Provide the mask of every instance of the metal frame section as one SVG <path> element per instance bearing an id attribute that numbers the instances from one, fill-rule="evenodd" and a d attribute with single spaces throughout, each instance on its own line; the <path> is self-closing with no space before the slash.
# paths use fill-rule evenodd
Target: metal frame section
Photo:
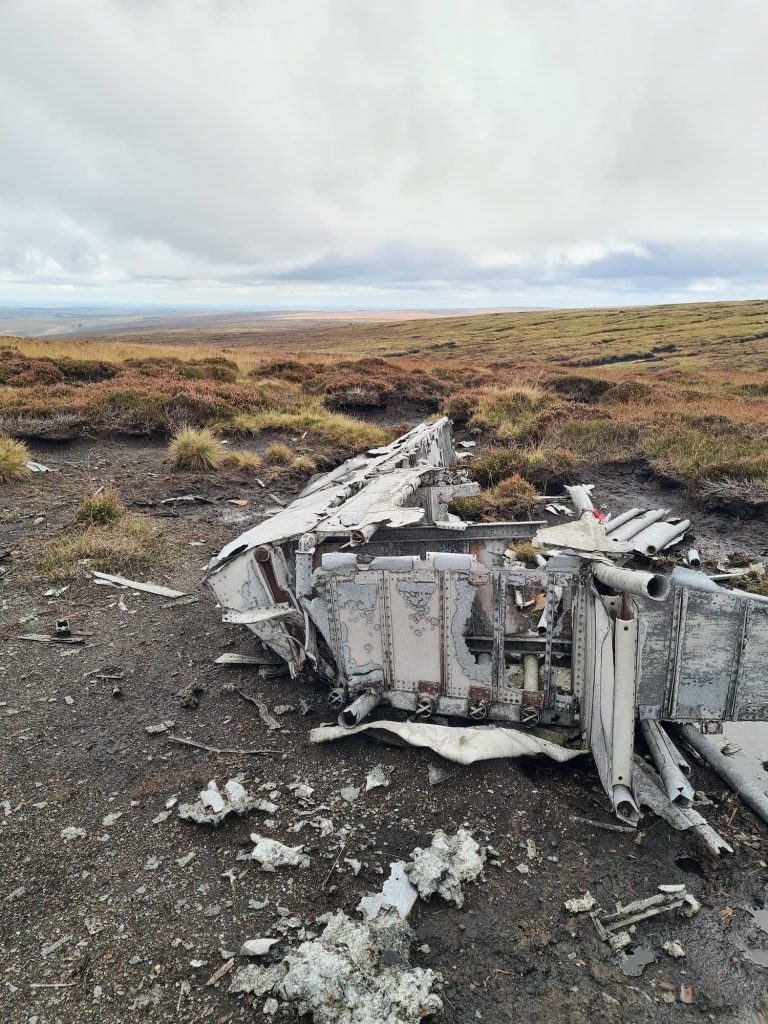
<path id="1" fill-rule="evenodd" d="M 667 510 L 632 510 L 605 524 L 592 505 L 589 485 L 569 488 L 579 519 L 558 527 L 536 522 L 468 523 L 449 512 L 450 497 L 476 493 L 478 488 L 456 464 L 448 419 L 421 424 L 387 446 L 364 453 L 312 481 L 292 504 L 230 543 L 210 563 L 205 580 L 220 603 L 224 621 L 243 623 L 297 675 L 307 662 L 330 686 L 330 704 L 352 725 L 383 703 L 425 719 L 436 713 L 476 722 L 499 721 L 526 728 L 558 726 L 561 736 L 591 748 L 601 779 L 618 815 L 633 823 L 639 814 L 632 790 L 632 750 L 635 722 L 698 722 L 704 731 L 717 731 L 724 720 L 768 720 L 768 599 L 724 589 L 700 571 L 678 568 L 669 577 L 622 567 L 641 542 L 684 533 L 688 522 L 665 521 Z M 534 570 L 517 561 L 510 543 L 533 538 L 550 552 Z M 667 776 L 673 778 L 660 739 L 656 746 Z"/>

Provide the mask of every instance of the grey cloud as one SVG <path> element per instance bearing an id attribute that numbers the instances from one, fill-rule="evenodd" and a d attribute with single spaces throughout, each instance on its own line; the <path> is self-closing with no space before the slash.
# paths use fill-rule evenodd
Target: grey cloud
<path id="1" fill-rule="evenodd" d="M 80 296 L 189 296 L 191 301 L 244 288 L 259 305 L 318 299 L 344 304 L 364 295 L 388 305 L 474 295 L 505 304 L 554 303 L 685 293 L 701 279 L 723 279 L 723 295 L 767 281 L 768 193 L 764 186 L 768 139 L 758 120 L 767 82 L 768 9 L 758 0 L 645 0 L 582 0 L 576 5 L 547 0 L 419 0 L 373 4 L 350 0 L 293 0 L 286 4 L 254 4 L 238 0 L 67 0 L 0 0 L 0 141 L 0 297 L 43 293 L 48 286 L 72 285 Z"/>

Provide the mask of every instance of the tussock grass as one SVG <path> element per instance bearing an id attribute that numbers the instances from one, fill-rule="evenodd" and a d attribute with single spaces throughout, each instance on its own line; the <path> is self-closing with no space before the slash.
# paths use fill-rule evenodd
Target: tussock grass
<path id="1" fill-rule="evenodd" d="M 529 567 L 537 567 L 536 556 L 542 554 L 543 549 L 531 542 L 521 542 L 514 545 L 510 548 L 517 560 L 522 562 Z"/>
<path id="2" fill-rule="evenodd" d="M 0 483 L 7 483 L 24 479 L 30 475 L 30 471 L 25 464 L 32 459 L 27 447 L 23 442 L 0 433 Z"/>
<path id="3" fill-rule="evenodd" d="M 287 445 L 280 443 L 273 443 L 264 448 L 264 461 L 273 466 L 282 465 L 289 465 L 293 460 L 293 454 L 291 450 Z"/>
<path id="4" fill-rule="evenodd" d="M 49 542 L 44 551 L 39 563 L 42 573 L 49 579 L 62 580 L 75 578 L 82 567 L 129 577 L 153 569 L 168 562 L 168 547 L 158 527 L 133 513 L 127 513 L 104 524 L 84 526 Z"/>
<path id="5" fill-rule="evenodd" d="M 486 487 L 491 487 L 511 475 L 516 473 L 545 490 L 551 482 L 560 482 L 580 464 L 580 457 L 571 449 L 548 444 L 544 444 L 528 448 L 510 448 L 492 447 L 483 452 L 478 459 L 469 464 L 470 477 Z"/>
<path id="6" fill-rule="evenodd" d="M 295 457 L 291 464 L 291 469 L 297 472 L 306 473 L 314 473 L 317 467 L 315 462 L 310 456 L 303 454 Z"/>
<path id="7" fill-rule="evenodd" d="M 75 521 L 91 526 L 102 525 L 115 521 L 125 515 L 127 511 L 119 495 L 113 489 L 105 488 L 97 494 L 84 498 L 81 504 L 75 513 Z"/>
<path id="8" fill-rule="evenodd" d="M 518 474 L 512 474 L 491 488 L 482 491 L 479 495 L 455 499 L 451 504 L 451 509 L 464 518 L 485 521 L 495 521 L 514 520 L 524 518 L 529 520 L 536 506 L 537 492 L 535 488 Z"/>
<path id="9" fill-rule="evenodd" d="M 178 431 L 171 441 L 168 450 L 173 465 L 178 469 L 203 471 L 219 469 L 223 463 L 226 455 L 225 449 L 217 435 L 207 428 L 198 429 L 190 427 L 185 427 Z"/>
<path id="10" fill-rule="evenodd" d="M 260 455 L 256 452 L 246 451 L 234 451 L 226 450 L 221 463 L 222 466 L 240 469 L 253 470 L 257 469 L 261 466 L 262 462 Z"/>

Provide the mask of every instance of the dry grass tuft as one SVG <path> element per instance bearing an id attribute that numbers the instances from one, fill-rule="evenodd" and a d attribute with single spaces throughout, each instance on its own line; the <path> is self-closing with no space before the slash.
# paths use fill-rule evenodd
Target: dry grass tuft
<path id="1" fill-rule="evenodd" d="M 97 494 L 84 498 L 80 506 L 75 513 L 75 521 L 91 526 L 102 525 L 109 523 L 121 518 L 127 511 L 119 495 L 109 488 L 105 488 Z"/>
<path id="2" fill-rule="evenodd" d="M 293 460 L 293 455 L 291 450 L 287 445 L 280 443 L 272 443 L 267 446 L 264 451 L 264 460 L 271 465 L 289 465 Z"/>
<path id="3" fill-rule="evenodd" d="M 317 467 L 315 461 L 309 456 L 304 454 L 296 456 L 293 460 L 291 467 L 292 470 L 303 473 L 314 473 Z"/>
<path id="4" fill-rule="evenodd" d="M 224 461 L 226 452 L 217 435 L 207 428 L 200 428 L 184 427 L 177 432 L 169 444 L 169 454 L 173 463 L 176 468 L 187 470 L 218 470 Z"/>
<path id="5" fill-rule="evenodd" d="M 254 470 L 260 468 L 262 461 L 260 456 L 257 452 L 245 451 L 232 451 L 226 450 L 221 465 L 226 467 L 230 467 L 239 469 Z"/>
<path id="6" fill-rule="evenodd" d="M 485 450 L 481 456 L 470 464 L 470 477 L 486 487 L 492 487 L 505 478 L 516 473 L 545 490 L 553 483 L 560 483 L 581 461 L 579 456 L 569 448 L 560 447 L 553 444 L 541 444 L 528 448 L 510 448 L 492 447 Z"/>
<path id="7" fill-rule="evenodd" d="M 82 564 L 87 568 L 130 577 L 138 573 L 155 569 L 168 561 L 168 551 L 159 527 L 130 512 L 101 525 L 89 525 L 52 540 L 47 546 L 39 563 L 41 571 L 48 578 L 62 580 L 75 578 Z"/>
<path id="8" fill-rule="evenodd" d="M 25 443 L 0 433 L 0 483 L 6 483 L 24 479 L 31 474 L 26 464 L 32 458 Z"/>
<path id="9" fill-rule="evenodd" d="M 530 519 L 532 512 L 536 506 L 537 492 L 535 488 L 518 474 L 513 474 L 500 482 L 492 488 L 486 490 L 475 496 L 457 499 L 451 503 L 451 509 L 465 518 L 486 521 L 500 521 L 524 518 Z"/>

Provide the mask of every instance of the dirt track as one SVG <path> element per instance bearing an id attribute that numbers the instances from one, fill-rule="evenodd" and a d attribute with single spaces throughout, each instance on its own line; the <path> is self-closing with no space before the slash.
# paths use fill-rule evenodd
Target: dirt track
<path id="1" fill-rule="evenodd" d="M 636 835 L 606 832 L 572 820 L 574 815 L 610 823 L 592 767 L 497 762 L 461 769 L 439 787 L 428 785 L 429 754 L 360 738 L 318 748 L 307 745 L 308 728 L 329 719 L 322 692 L 309 681 L 256 681 L 252 670 L 213 666 L 218 653 L 249 650 L 244 629 L 223 625 L 207 591 L 197 603 L 165 608 L 166 599 L 103 587 L 80 578 L 58 600 L 41 596 L 49 585 L 12 556 L 3 563 L 15 568 L 0 584 L 2 652 L 0 662 L 3 778 L 1 804 L 3 985 L 0 991 L 0 1019 L 11 1023 L 262 1020 L 260 999 L 255 1006 L 205 982 L 245 938 L 269 934 L 278 918 L 297 916 L 311 929 L 316 915 L 341 907 L 352 915 L 361 895 L 379 889 L 389 863 L 428 843 L 436 827 L 451 831 L 463 824 L 498 851 L 501 866 L 489 866 L 480 886 L 469 886 L 462 911 L 434 900 L 416 905 L 413 962 L 443 973 L 446 1021 L 500 1022 L 605 1019 L 671 1020 L 686 1012 L 721 1021 L 765 1020 L 766 970 L 750 962 L 742 949 L 768 945 L 745 908 L 765 905 L 767 831 L 706 772 L 696 769 L 694 781 L 715 803 L 703 812 L 738 850 L 730 863 L 715 864 L 689 839 L 649 815 Z M 242 475 L 193 476 L 168 472 L 162 448 L 142 441 L 37 449 L 34 455 L 60 471 L 5 490 L 1 549 L 21 550 L 32 534 L 64 527 L 82 494 L 110 479 L 129 503 L 193 492 L 213 498 L 215 503 L 178 508 L 179 519 L 161 519 L 178 546 L 172 570 L 153 579 L 195 594 L 207 558 L 274 503 Z M 686 882 L 704 906 L 691 922 L 666 914 L 639 926 L 643 941 L 659 950 L 666 939 L 679 939 L 687 957 L 675 961 L 662 951 L 640 978 L 625 978 L 586 916 L 572 917 L 563 902 L 589 889 L 603 906 L 652 894 L 659 883 Z M 258 811 L 213 830 L 162 815 L 170 798 L 191 799 L 208 779 L 223 780 L 240 773 L 279 806 L 271 829 Z M 313 867 L 267 875 L 236 859 L 256 830 L 307 849 Z M 310 826 L 292 833 L 303 809 L 286 786 L 296 779 L 310 784 L 335 833 L 321 840 Z M 273 748 L 281 753 L 255 756 L 219 755 L 183 748 L 144 727 L 173 720 L 173 732 L 209 745 L 236 749 Z M 47 633 L 60 615 L 91 636 L 81 648 L 21 642 L 20 633 Z M 254 707 L 230 689 L 232 683 L 249 693 L 261 692 L 269 708 L 290 703 L 277 732 L 268 733 Z M 391 771 L 391 784 L 346 803 L 339 790 L 364 784 L 366 773 L 378 763 Z M 183 708 L 176 692 L 191 682 L 204 688 L 198 709 Z M 683 984 L 693 989 L 694 1004 L 666 1003 Z M 347 828 L 352 828 L 338 868 L 323 885 Z M 60 834 L 69 825 L 85 830 L 85 837 L 66 842 Z M 355 858 L 364 864 L 357 877 L 343 858 Z M 111 675 L 119 675 L 122 697 L 113 697 Z M 228 498 L 250 498 L 244 510 L 227 503 Z M 707 526 L 725 544 L 722 522 Z M 526 840 L 535 840 L 536 857 L 527 859 Z M 182 868 L 176 861 L 193 851 L 195 857 Z M 303 716 L 299 697 L 312 705 Z"/>

